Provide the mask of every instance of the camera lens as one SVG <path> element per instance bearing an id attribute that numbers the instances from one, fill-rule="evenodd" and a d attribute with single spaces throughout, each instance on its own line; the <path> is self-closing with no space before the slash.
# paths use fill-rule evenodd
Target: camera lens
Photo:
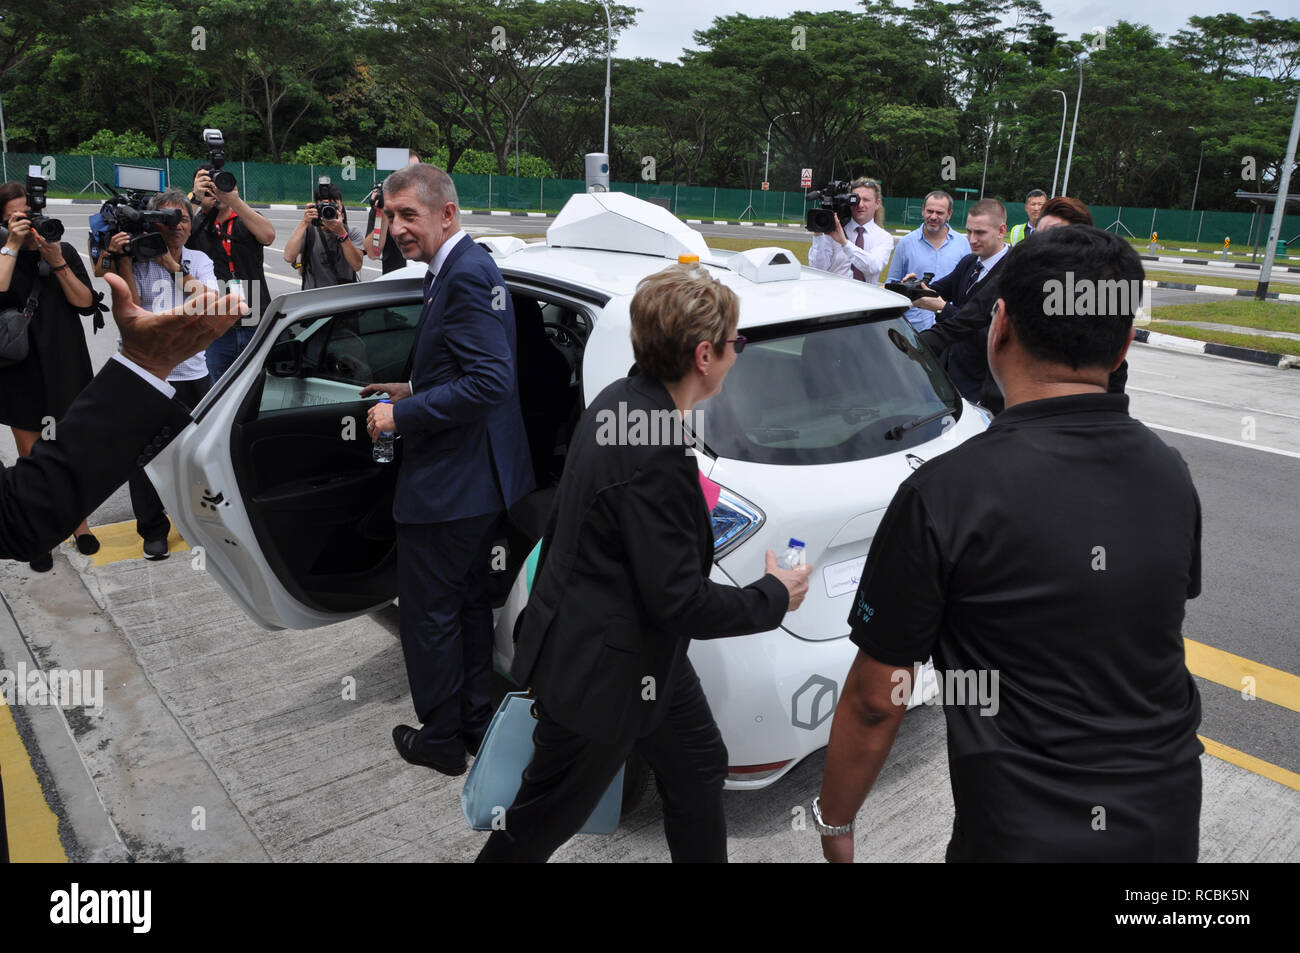
<path id="1" fill-rule="evenodd" d="M 62 222 L 55 219 L 42 218 L 37 225 L 36 229 L 41 238 L 52 243 L 61 240 L 65 230 Z"/>
<path id="2" fill-rule="evenodd" d="M 334 205 L 325 204 L 320 209 L 320 217 L 326 221 L 332 221 L 339 218 L 339 211 Z"/>
<path id="3" fill-rule="evenodd" d="M 236 187 L 236 177 L 229 171 L 222 170 L 214 172 L 212 179 L 215 186 L 222 192 L 232 192 Z"/>

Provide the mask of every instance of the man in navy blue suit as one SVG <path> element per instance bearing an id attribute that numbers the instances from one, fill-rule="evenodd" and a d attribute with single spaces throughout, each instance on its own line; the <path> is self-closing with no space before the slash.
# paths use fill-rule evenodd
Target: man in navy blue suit
<path id="1" fill-rule="evenodd" d="M 402 437 L 403 449 L 394 502 L 398 544 L 399 629 L 414 706 L 423 727 L 396 726 L 392 738 L 403 759 L 453 776 L 465 772 L 465 753 L 476 754 L 491 715 L 492 608 L 486 590 L 491 547 L 509 506 L 533 488 L 532 469 L 516 384 L 515 320 L 510 295 L 492 257 L 460 229 L 457 193 L 451 177 L 432 165 L 417 164 L 390 174 L 384 186 L 384 215 L 388 222 L 388 240 L 395 242 L 406 259 L 427 262 L 424 303 L 414 349 L 410 383 L 370 384 L 362 394 L 388 393 L 393 403 L 373 405 L 367 418 L 370 436 L 393 430 Z"/>

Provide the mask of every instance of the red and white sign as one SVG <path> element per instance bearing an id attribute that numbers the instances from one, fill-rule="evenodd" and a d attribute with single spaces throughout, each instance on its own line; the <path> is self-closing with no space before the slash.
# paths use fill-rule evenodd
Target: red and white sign
<path id="1" fill-rule="evenodd" d="M 810 188 L 812 183 L 812 168 L 804 168 L 801 172 L 801 188 Z"/>
<path id="2" fill-rule="evenodd" d="M 761 191 L 768 191 L 770 187 L 770 183 L 766 181 L 761 183 Z"/>

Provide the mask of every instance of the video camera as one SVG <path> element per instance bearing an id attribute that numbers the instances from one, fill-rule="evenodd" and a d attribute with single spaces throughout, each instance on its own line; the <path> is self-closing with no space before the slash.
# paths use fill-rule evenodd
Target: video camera
<path id="1" fill-rule="evenodd" d="M 203 138 L 208 148 L 209 162 L 214 170 L 211 177 L 214 184 L 219 191 L 226 193 L 233 191 L 237 184 L 236 177 L 230 172 L 222 170 L 226 162 L 224 137 L 219 129 L 210 128 L 203 131 Z"/>
<path id="2" fill-rule="evenodd" d="M 312 223 L 316 227 L 323 228 L 323 222 L 337 220 L 340 214 L 339 208 L 329 202 L 330 198 L 342 201 L 341 192 L 331 184 L 330 176 L 320 176 L 313 197 L 318 216 Z"/>
<path id="3" fill-rule="evenodd" d="M 925 287 L 934 277 L 934 273 L 926 272 L 919 278 L 908 280 L 888 281 L 884 287 L 888 290 L 906 296 L 912 301 L 925 297 L 932 296 L 936 293 L 931 289 Z"/>
<path id="4" fill-rule="evenodd" d="M 107 248 L 113 236 L 119 232 L 124 232 L 132 236 L 124 252 L 134 261 L 148 261 L 163 255 L 168 249 L 163 235 L 149 227 L 155 223 L 173 227 L 178 225 L 184 212 L 178 208 L 155 210 L 147 209 L 148 196 L 143 192 L 131 191 L 125 197 L 108 185 L 114 196 L 101 206 L 99 214 L 91 219 L 92 239 L 91 248 Z"/>
<path id="5" fill-rule="evenodd" d="M 807 211 L 806 228 L 814 233 L 829 234 L 835 232 L 834 217 L 838 217 L 842 227 L 849 220 L 853 208 L 859 203 L 859 196 L 851 189 L 849 181 L 834 180 L 819 190 L 811 192 L 807 195 L 807 200 L 818 204 Z"/>
<path id="6" fill-rule="evenodd" d="M 41 238 L 48 242 L 57 242 L 61 240 L 65 229 L 61 221 L 47 217 L 43 212 L 46 206 L 46 197 L 47 187 L 45 179 L 40 175 L 40 166 L 29 166 L 26 184 L 27 215 L 32 227 Z M 8 238 L 7 221 L 0 226 L 0 244 Z"/>

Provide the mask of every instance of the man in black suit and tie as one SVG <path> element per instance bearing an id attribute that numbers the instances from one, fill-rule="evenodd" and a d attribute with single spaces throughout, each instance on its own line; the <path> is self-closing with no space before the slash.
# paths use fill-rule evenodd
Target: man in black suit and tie
<path id="1" fill-rule="evenodd" d="M 384 186 L 384 215 L 389 224 L 388 236 L 409 260 L 427 262 L 424 303 L 414 349 L 410 383 L 369 384 L 362 396 L 385 391 L 393 403 L 372 406 L 367 421 L 372 440 L 385 431 L 401 434 L 404 446 L 393 504 L 398 540 L 399 628 L 414 705 L 423 727 L 396 726 L 392 736 L 402 758 L 452 776 L 466 771 L 465 753 L 475 754 L 491 716 L 492 609 L 487 592 L 490 551 L 507 509 L 533 487 L 533 473 L 516 385 L 515 319 L 510 295 L 491 255 L 461 231 L 456 187 L 444 170 L 418 163 L 390 175 Z"/>
<path id="2" fill-rule="evenodd" d="M 106 277 L 113 294 L 113 312 L 122 340 L 120 351 L 104 365 L 57 423 L 53 439 L 36 441 L 32 454 L 0 472 L 0 558 L 28 560 L 36 553 L 47 553 L 131 476 L 132 472 L 152 459 L 190 421 L 189 409 L 174 398 L 175 390 L 165 379 L 174 367 L 201 351 L 228 330 L 247 309 L 235 294 L 222 299 L 208 291 L 179 308 L 152 314 L 134 303 L 122 277 L 110 273 Z M 2 788 L 0 784 L 0 862 L 8 859 Z"/>
<path id="3" fill-rule="evenodd" d="M 967 237 L 973 253 L 962 258 L 950 274 L 931 283 L 936 295 L 915 300 L 914 306 L 937 312 L 935 326 L 919 333 L 918 338 L 938 355 L 961 394 L 967 400 L 980 403 L 996 412 L 1002 408 L 1001 396 L 989 373 L 986 351 L 991 309 L 997 299 L 998 275 L 1010 246 L 1003 243 L 1006 232 L 1006 208 L 999 200 L 983 199 L 970 208 L 967 218 Z"/>

